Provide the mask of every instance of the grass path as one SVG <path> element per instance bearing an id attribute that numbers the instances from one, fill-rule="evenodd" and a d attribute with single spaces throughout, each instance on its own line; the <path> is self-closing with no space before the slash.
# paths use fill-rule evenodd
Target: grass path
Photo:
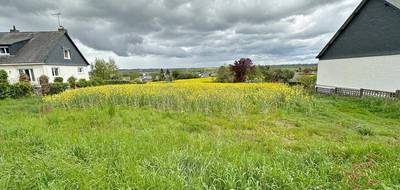
<path id="1" fill-rule="evenodd" d="M 290 112 L 279 111 L 267 114 L 243 114 L 237 115 L 163 112 L 148 108 L 139 109 L 109 106 L 70 110 L 42 108 L 42 101 L 36 98 L 0 101 L 0 189 L 112 189 L 116 188 L 159 189 L 244 189 L 249 187 L 253 189 L 333 189 L 400 188 L 400 102 L 368 99 L 317 97 L 318 109 L 312 113 Z"/>

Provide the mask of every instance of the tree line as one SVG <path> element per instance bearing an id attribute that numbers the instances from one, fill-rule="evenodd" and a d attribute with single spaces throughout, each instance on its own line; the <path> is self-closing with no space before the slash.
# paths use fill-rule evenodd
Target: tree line
<path id="1" fill-rule="evenodd" d="M 231 65 L 225 66 L 220 67 L 217 72 L 217 76 L 216 80 L 217 82 L 228 83 L 233 82 L 237 83 L 244 82 L 280 82 L 287 83 L 294 77 L 295 73 L 294 71 L 287 69 L 274 69 L 269 66 L 254 65 L 251 59 L 247 58 L 243 58 L 236 61 Z"/>

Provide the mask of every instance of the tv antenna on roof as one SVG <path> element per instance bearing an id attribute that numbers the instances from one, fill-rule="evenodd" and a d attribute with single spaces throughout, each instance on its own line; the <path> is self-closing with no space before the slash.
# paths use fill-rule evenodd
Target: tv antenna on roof
<path id="1" fill-rule="evenodd" d="M 63 26 L 61 24 L 61 15 L 63 15 L 59 12 L 57 13 L 52 14 L 53 16 L 57 16 L 58 18 L 58 23 L 59 27 Z"/>

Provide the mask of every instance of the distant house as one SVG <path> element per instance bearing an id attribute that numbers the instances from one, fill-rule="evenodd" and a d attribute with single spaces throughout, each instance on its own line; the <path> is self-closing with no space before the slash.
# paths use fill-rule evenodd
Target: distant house
<path id="1" fill-rule="evenodd" d="M 151 82 L 153 79 L 154 78 L 150 75 L 148 75 L 145 73 L 144 72 L 140 78 L 141 81 L 144 82 Z"/>
<path id="2" fill-rule="evenodd" d="M 130 81 L 131 79 L 131 77 L 127 76 L 123 76 L 122 75 L 121 80 L 126 81 Z"/>
<path id="3" fill-rule="evenodd" d="M 69 77 L 73 76 L 78 79 L 89 79 L 89 64 L 85 58 L 74 43 L 65 29 L 61 26 L 58 31 L 44 32 L 20 32 L 14 28 L 8 32 L 0 32 L 0 70 L 4 70 L 8 73 L 10 82 L 13 83 L 18 82 L 20 75 L 24 73 L 28 76 L 32 84 L 39 84 L 38 80 L 41 75 L 47 75 L 52 83 L 55 77 L 63 77 L 66 81 Z"/>
<path id="4" fill-rule="evenodd" d="M 316 58 L 319 58 L 317 87 L 324 88 L 333 88 L 338 87 L 343 88 L 366 89 L 386 91 L 393 92 L 400 89 L 400 0 L 363 0 L 350 17 Z"/>
<path id="5" fill-rule="evenodd" d="M 199 77 L 204 78 L 206 78 L 211 77 L 212 73 L 208 72 L 203 72 L 199 74 Z"/>

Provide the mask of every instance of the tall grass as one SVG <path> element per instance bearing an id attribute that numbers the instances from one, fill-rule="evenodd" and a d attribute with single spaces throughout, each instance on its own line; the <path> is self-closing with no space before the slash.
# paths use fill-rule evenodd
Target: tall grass
<path id="1" fill-rule="evenodd" d="M 210 83 L 203 79 L 201 80 L 194 80 L 182 81 L 175 83 L 154 83 L 142 85 L 125 85 L 105 86 L 73 90 L 58 95 L 45 98 L 45 101 L 51 104 L 61 106 L 68 108 L 77 107 L 90 107 L 103 104 L 123 105 L 134 107 L 150 107 L 162 110 L 169 110 L 181 112 L 200 112 L 211 113 L 215 112 L 230 113 L 260 113 L 278 109 L 293 110 L 310 111 L 312 103 L 312 98 L 298 88 L 292 88 L 282 84 L 263 83 L 259 84 L 228 84 Z"/>
<path id="2" fill-rule="evenodd" d="M 42 102 L 36 99 L 6 100 L 0 102 L 0 189 L 400 189 L 400 162 L 398 153 L 400 152 L 400 119 L 378 114 L 371 107 L 366 110 L 365 101 L 355 98 L 333 98 L 322 96 L 314 98 L 317 104 L 324 108 L 314 112 L 312 117 L 301 112 L 286 113 L 280 112 L 269 114 L 238 114 L 235 118 L 228 114 L 217 114 L 162 112 L 152 109 L 141 109 L 124 106 L 105 105 L 88 108 L 50 109 L 43 108 Z M 383 104 L 375 106 L 384 109 L 395 106 Z"/>

